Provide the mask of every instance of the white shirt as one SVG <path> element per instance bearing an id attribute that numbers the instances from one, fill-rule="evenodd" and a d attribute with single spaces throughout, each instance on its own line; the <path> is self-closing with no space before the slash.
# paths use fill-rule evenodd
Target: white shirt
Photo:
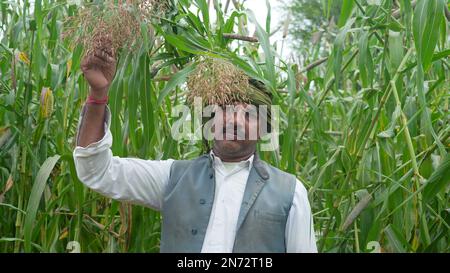
<path id="1" fill-rule="evenodd" d="M 174 160 L 146 160 L 134 158 L 124 158 L 113 156 L 110 148 L 112 144 L 112 135 L 110 131 L 110 112 L 108 107 L 106 112 L 105 135 L 100 141 L 93 143 L 84 148 L 77 145 L 73 153 L 77 174 L 81 182 L 93 190 L 113 199 L 141 205 L 161 211 L 165 188 L 169 181 L 170 169 Z M 216 181 L 215 194 L 213 206 L 202 248 L 202 252 L 219 252 L 228 253 L 232 252 L 236 233 L 236 226 L 248 176 L 253 162 L 253 156 L 247 160 L 236 163 L 229 163 L 223 162 L 217 157 L 212 154 L 214 161 L 214 165 Z M 288 217 L 285 233 L 287 252 L 317 252 L 316 243 L 310 206 L 307 196 L 307 191 L 301 182 L 297 180 L 293 201 Z M 81 123 L 83 112 L 80 116 Z"/>

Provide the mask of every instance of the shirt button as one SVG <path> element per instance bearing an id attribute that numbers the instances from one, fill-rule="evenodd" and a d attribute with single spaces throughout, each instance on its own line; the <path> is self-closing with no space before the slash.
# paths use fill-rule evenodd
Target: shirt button
<path id="1" fill-rule="evenodd" d="M 197 229 L 192 229 L 191 231 L 192 235 L 196 235 L 197 233 Z"/>
<path id="2" fill-rule="evenodd" d="M 201 205 L 202 205 L 206 203 L 206 200 L 204 199 L 200 199 L 200 201 L 199 201 Z"/>
<path id="3" fill-rule="evenodd" d="M 210 175 L 210 179 L 213 179 L 214 176 L 211 172 Z"/>

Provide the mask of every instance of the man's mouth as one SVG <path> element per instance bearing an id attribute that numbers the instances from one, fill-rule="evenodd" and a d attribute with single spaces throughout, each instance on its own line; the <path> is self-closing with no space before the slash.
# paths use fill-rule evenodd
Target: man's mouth
<path id="1" fill-rule="evenodd" d="M 224 140 L 237 140 L 237 135 L 232 133 L 233 134 L 228 133 L 224 133 L 223 136 Z"/>
<path id="2" fill-rule="evenodd" d="M 242 137 L 245 137 L 245 132 L 242 132 L 236 128 L 235 128 L 231 130 L 227 130 L 225 126 L 223 129 L 223 136 L 224 140 L 238 140 L 238 135 L 240 134 L 242 139 Z"/>

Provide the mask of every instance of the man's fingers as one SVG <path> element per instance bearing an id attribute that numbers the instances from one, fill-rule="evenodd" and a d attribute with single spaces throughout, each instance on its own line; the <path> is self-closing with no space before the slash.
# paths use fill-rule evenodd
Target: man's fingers
<path id="1" fill-rule="evenodd" d="M 107 62 L 112 64 L 116 62 L 115 58 L 112 57 L 108 55 L 107 55 L 106 59 L 107 57 Z"/>
<path id="2" fill-rule="evenodd" d="M 117 61 L 116 56 L 115 58 L 113 54 L 112 58 L 111 56 L 107 57 L 111 60 L 109 61 L 116 63 Z"/>
<path id="3" fill-rule="evenodd" d="M 93 70 L 102 70 L 109 65 L 102 59 L 96 56 L 92 55 L 90 56 L 85 58 L 82 62 L 81 67 L 82 71 Z"/>
<path id="4" fill-rule="evenodd" d="M 106 65 L 114 64 L 115 63 L 115 59 L 110 55 L 104 51 L 102 50 L 97 50 L 94 52 L 94 56 L 102 60 L 105 64 Z"/>
<path id="5" fill-rule="evenodd" d="M 106 52 L 105 54 L 102 50 L 95 50 L 94 52 L 94 56 L 100 59 L 106 63 L 108 62 L 107 56 Z"/>
<path id="6" fill-rule="evenodd" d="M 107 67 L 113 64 L 114 63 L 114 59 L 103 54 L 95 52 L 89 57 L 88 62 L 89 62 L 91 66 L 106 67 Z"/>
<path id="7" fill-rule="evenodd" d="M 102 51 L 109 56 L 112 56 L 110 57 L 114 56 L 114 52 L 113 48 L 109 47 L 105 47 L 101 48 Z"/>
<path id="8" fill-rule="evenodd" d="M 105 59 L 96 55 L 95 54 L 92 58 L 93 63 L 97 66 L 102 68 L 106 67 L 110 65 L 111 64 L 107 62 L 109 61 L 105 61 Z"/>
<path id="9" fill-rule="evenodd" d="M 81 65 L 80 65 L 82 70 L 84 70 L 91 69 L 93 65 L 92 57 L 93 57 L 92 55 L 89 55 L 85 56 L 82 60 Z"/>

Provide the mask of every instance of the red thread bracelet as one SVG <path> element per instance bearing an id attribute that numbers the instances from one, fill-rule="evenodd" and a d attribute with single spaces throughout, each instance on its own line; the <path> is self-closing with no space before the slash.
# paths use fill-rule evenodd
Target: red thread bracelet
<path id="1" fill-rule="evenodd" d="M 86 101 L 86 104 L 107 104 L 108 100 L 108 96 L 105 97 L 105 98 L 98 100 L 99 99 L 95 99 L 90 95 L 89 95 Z"/>

